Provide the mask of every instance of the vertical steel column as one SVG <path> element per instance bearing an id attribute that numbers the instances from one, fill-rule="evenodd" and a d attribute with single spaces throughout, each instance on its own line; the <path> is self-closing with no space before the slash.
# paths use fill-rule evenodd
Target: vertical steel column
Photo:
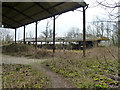
<path id="1" fill-rule="evenodd" d="M 17 29 L 15 27 L 15 45 L 16 43 L 16 31 Z"/>
<path id="2" fill-rule="evenodd" d="M 86 45 L 86 35 L 85 22 L 85 7 L 83 7 L 83 57 L 85 57 L 85 53 Z"/>
<path id="3" fill-rule="evenodd" d="M 53 16 L 53 53 L 55 53 L 55 16 Z"/>
<path id="4" fill-rule="evenodd" d="M 36 28 L 35 37 L 35 42 L 36 42 L 35 46 L 37 49 L 37 21 L 35 22 L 36 24 L 35 30 Z"/>
<path id="5" fill-rule="evenodd" d="M 23 39 L 25 45 L 25 24 L 24 26 L 24 30 Z"/>

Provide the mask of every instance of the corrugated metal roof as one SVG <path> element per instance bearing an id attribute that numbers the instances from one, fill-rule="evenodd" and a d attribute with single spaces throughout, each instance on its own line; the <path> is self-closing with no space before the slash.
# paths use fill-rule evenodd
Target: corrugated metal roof
<path id="1" fill-rule="evenodd" d="M 87 6 L 88 5 L 84 2 L 78 2 L 80 3 L 76 2 L 3 2 L 2 5 L 2 24 L 3 24 L 5 28 L 17 28 L 22 26 L 25 25 L 41 20 L 51 17 L 54 15 L 58 15 L 64 13 L 68 11 L 74 10 L 78 8 Z"/>

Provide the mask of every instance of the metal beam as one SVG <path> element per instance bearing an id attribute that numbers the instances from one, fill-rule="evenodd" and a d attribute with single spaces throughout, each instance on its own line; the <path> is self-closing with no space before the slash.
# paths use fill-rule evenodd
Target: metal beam
<path id="1" fill-rule="evenodd" d="M 36 46 L 35 46 L 37 49 L 37 22 L 35 22 L 36 24 L 35 30 L 36 30 L 35 34 L 35 38 Z"/>
<path id="2" fill-rule="evenodd" d="M 4 17 L 11 20 L 12 21 L 16 23 L 21 25 L 22 23 L 19 22 L 11 18 L 6 16 L 7 15 L 1 15 Z"/>
<path id="3" fill-rule="evenodd" d="M 53 7 L 47 8 L 48 12 L 51 9 L 55 8 L 56 7 L 65 3 L 65 2 L 62 2 L 52 6 Z M 36 15 L 40 13 L 43 13 L 44 12 L 44 10 L 34 14 L 31 17 L 34 17 Z M 38 21 L 43 19 L 46 19 L 46 18 L 39 19 Z M 24 19 L 20 20 L 20 22 L 23 21 Z M 30 23 L 27 23 L 27 24 L 30 24 Z M 46 17 L 49 18 L 49 17 Z M 33 2 L 34 3 L 34 2 Z M 53 15 L 52 16 L 53 16 Z M 31 22 L 32 23 L 32 22 Z M 23 26 L 23 25 L 22 26 Z"/>
<path id="4" fill-rule="evenodd" d="M 2 6 L 13 10 L 26 17 L 32 20 L 33 21 L 35 20 L 33 19 L 27 15 L 25 14 L 21 11 L 20 11 L 17 9 L 13 7 L 6 5 L 4 5 Z"/>
<path id="5" fill-rule="evenodd" d="M 25 24 L 24 27 L 23 37 L 24 45 L 25 43 Z"/>
<path id="6" fill-rule="evenodd" d="M 32 7 L 36 5 L 32 5 L 27 8 L 22 11 L 24 12 L 32 8 L 34 8 Z M 12 17 L 16 17 L 18 14 L 17 12 L 17 14 Z"/>
<path id="7" fill-rule="evenodd" d="M 63 4 L 67 2 L 59 2 L 58 4 L 54 5 L 53 6 L 48 9 L 50 9 L 54 8 Z"/>
<path id="8" fill-rule="evenodd" d="M 16 31 L 17 29 L 15 27 L 15 45 L 16 43 Z"/>
<path id="9" fill-rule="evenodd" d="M 76 8 L 80 8 L 82 6 L 77 6 L 79 7 L 76 7 L 72 9 L 66 10 L 66 11 L 54 14 L 54 15 L 58 15 L 66 12 L 75 10 Z M 59 3 L 55 5 L 54 5 L 51 7 L 46 9 L 49 10 L 63 4 L 67 2 L 62 2 L 60 3 Z M 48 18 L 52 16 L 48 16 L 48 17 L 37 19 L 39 20 L 34 20 L 34 23 L 36 21 L 42 20 Z M 20 26 L 26 25 L 32 23 L 33 23 L 32 20 L 31 22 L 24 24 L 23 24 L 19 26 L 16 27 L 22 27 Z M 33 16 L 39 14 L 37 13 L 30 16 L 31 17 L 35 17 Z M 43 12 L 38 12 L 40 13 L 44 12 L 42 11 Z M 21 19 L 20 21 L 22 21 Z"/>
<path id="10" fill-rule="evenodd" d="M 53 16 L 53 53 L 55 53 L 55 16 Z"/>
<path id="11" fill-rule="evenodd" d="M 7 11 L 3 14 L 5 15 L 10 14 L 8 13 L 12 13 Z M 17 3 L 13 6 L 15 7 L 19 5 L 19 3 Z M 4 4 L 1 5 L 4 6 Z M 5 6 L 6 6 L 6 5 L 5 4 Z M 13 17 L 14 17 L 14 16 L 13 15 Z"/>
<path id="12" fill-rule="evenodd" d="M 38 3 L 36 2 L 34 2 L 35 4 L 47 12 L 51 15 L 53 14 L 48 10 Z"/>
<path id="13" fill-rule="evenodd" d="M 7 26 L 7 28 L 11 28 L 15 29 L 16 28 L 12 25 L 6 23 L 2 21 L 2 23 L 6 29 Z"/>
<path id="14" fill-rule="evenodd" d="M 86 45 L 86 34 L 85 21 L 85 7 L 83 7 L 83 57 L 85 57 L 85 53 Z"/>
<path id="15" fill-rule="evenodd" d="M 57 4 L 52 6 L 52 7 L 47 8 L 47 9 L 43 7 L 43 6 L 36 2 L 34 2 L 34 3 L 47 12 L 53 16 L 53 12 L 52 14 L 49 10 L 56 7 L 65 3 L 66 2 L 61 2 Z"/>

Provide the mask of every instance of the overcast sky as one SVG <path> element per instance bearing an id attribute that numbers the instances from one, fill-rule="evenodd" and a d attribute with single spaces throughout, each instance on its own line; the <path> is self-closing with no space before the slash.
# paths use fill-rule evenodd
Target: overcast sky
<path id="1" fill-rule="evenodd" d="M 82 21 L 83 23 L 82 17 L 83 13 L 79 11 L 76 11 L 79 10 L 83 9 L 81 8 L 82 9 L 77 9 L 78 10 L 72 11 L 68 12 L 60 15 L 59 16 L 56 20 L 56 30 L 57 36 L 64 36 L 70 29 L 70 28 L 74 27 L 78 27 L 80 30 L 81 33 L 82 31 L 82 24 L 83 26 Z M 108 11 L 112 12 L 110 13 L 117 12 L 117 9 L 113 10 L 113 11 L 110 9 L 105 10 L 102 6 L 101 8 L 97 3 L 96 5 L 96 0 L 85 0 L 86 3 L 90 5 L 89 6 L 87 10 L 86 11 L 86 22 L 87 24 L 91 22 L 96 16 L 100 17 L 102 19 L 107 20 L 108 16 L 108 12 L 106 11 Z M 38 24 L 38 36 L 42 34 L 41 32 L 45 30 L 46 24 L 49 19 L 51 25 L 50 29 L 52 29 L 53 25 L 52 24 L 53 20 L 52 22 L 51 18 L 43 20 L 41 20 Z M 33 23 L 26 26 L 26 33 L 28 37 L 31 32 L 33 35 L 34 38 L 35 36 L 35 23 Z M 23 27 L 21 27 L 17 29 L 17 40 L 20 39 L 24 38 L 23 37 Z M 118 2 L 116 1 L 118 0 L 106 0 L 110 3 L 114 1 Z M 11 34 L 15 35 L 14 34 L 14 30 L 12 30 Z M 99 1 L 101 0 L 97 0 Z"/>

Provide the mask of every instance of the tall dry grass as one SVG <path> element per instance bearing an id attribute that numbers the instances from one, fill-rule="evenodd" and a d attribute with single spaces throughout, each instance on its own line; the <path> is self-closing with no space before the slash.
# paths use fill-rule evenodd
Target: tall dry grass
<path id="1" fill-rule="evenodd" d="M 51 57 L 51 54 L 53 54 L 49 51 L 45 49 L 43 49 L 35 48 L 34 46 L 25 44 L 11 44 L 9 45 L 3 46 L 2 49 L 2 53 L 5 54 L 17 56 L 22 56 L 34 58 L 39 58 L 37 59 L 41 58 L 44 58 Z"/>
<path id="2" fill-rule="evenodd" d="M 94 79 L 104 78 L 105 80 L 109 80 L 110 77 L 111 79 L 111 75 L 113 76 L 117 76 L 117 70 L 118 62 L 117 64 L 118 51 L 117 47 L 98 47 L 94 48 L 88 49 L 86 51 L 86 57 L 83 57 L 82 54 L 81 50 L 80 53 L 76 52 L 68 51 L 70 50 L 64 50 L 66 51 L 60 50 L 56 51 L 55 56 L 53 59 L 49 59 L 48 61 L 42 63 L 44 64 L 48 67 L 52 69 L 57 73 L 59 73 L 61 74 L 73 83 L 77 87 L 85 87 L 89 88 L 90 87 L 96 87 L 97 85 L 98 83 L 100 86 L 104 83 L 101 84 L 101 81 L 104 82 L 104 80 L 99 80 L 95 81 Z M 111 86 L 110 83 L 106 82 L 105 85 L 103 85 L 103 87 L 107 87 Z M 113 87 L 115 87 L 114 84 Z M 96 86 L 94 86 L 95 84 Z M 113 81 L 114 83 L 114 80 Z"/>
<path id="3" fill-rule="evenodd" d="M 118 60 L 118 47 L 114 46 L 110 46 L 106 47 L 98 47 L 87 50 L 86 56 L 89 57 L 97 57 L 101 58 L 106 57 L 107 59 Z"/>

